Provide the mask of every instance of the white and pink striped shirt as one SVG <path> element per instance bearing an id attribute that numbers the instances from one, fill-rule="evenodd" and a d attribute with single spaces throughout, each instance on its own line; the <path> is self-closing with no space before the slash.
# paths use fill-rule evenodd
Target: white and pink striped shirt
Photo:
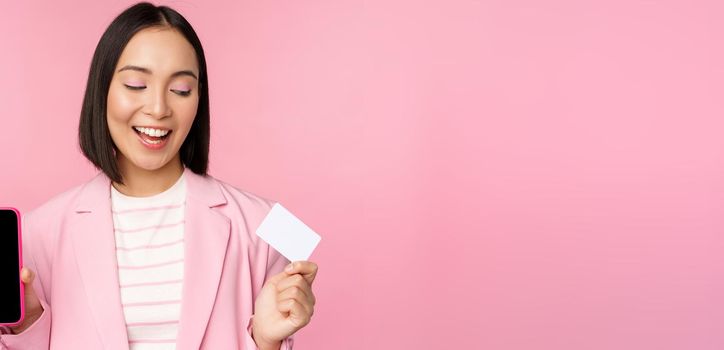
<path id="1" fill-rule="evenodd" d="M 130 350 L 146 350 L 175 349 L 179 323 L 182 291 L 184 251 L 184 220 L 186 193 L 186 186 L 183 174 L 172 187 L 161 193 L 148 197 L 132 197 L 124 195 L 112 187 L 111 199 L 121 299 L 126 324 Z"/>

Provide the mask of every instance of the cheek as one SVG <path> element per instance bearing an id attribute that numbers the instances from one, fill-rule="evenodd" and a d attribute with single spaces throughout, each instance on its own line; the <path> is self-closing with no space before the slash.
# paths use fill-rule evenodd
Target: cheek
<path id="1" fill-rule="evenodd" d="M 186 131 L 190 130 L 190 129 L 195 118 L 198 106 L 198 99 L 194 99 L 185 103 L 178 109 L 175 110 L 178 114 L 178 119 L 179 127 Z"/>
<path id="2" fill-rule="evenodd" d="M 109 91 L 107 102 L 107 113 L 109 120 L 120 122 L 129 120 L 133 113 L 138 103 L 130 96 L 122 92 L 112 88 Z"/>

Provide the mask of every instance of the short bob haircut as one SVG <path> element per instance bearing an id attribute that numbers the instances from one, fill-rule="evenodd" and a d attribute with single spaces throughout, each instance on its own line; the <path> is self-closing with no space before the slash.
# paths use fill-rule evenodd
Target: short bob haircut
<path id="1" fill-rule="evenodd" d="M 125 10 L 113 20 L 100 39 L 93 56 L 81 111 L 79 127 L 79 141 L 82 152 L 98 169 L 102 171 L 114 182 L 123 183 L 115 155 L 117 149 L 111 138 L 107 121 L 107 101 L 108 93 L 116 65 L 126 45 L 137 32 L 150 27 L 170 27 L 181 33 L 194 48 L 199 67 L 199 100 L 197 112 L 191 128 L 179 151 L 182 164 L 198 175 L 206 175 L 208 166 L 208 157 L 210 137 L 209 98 L 206 61 L 200 40 L 189 22 L 178 12 L 166 6 L 158 6 L 145 2 L 141 2 Z"/>

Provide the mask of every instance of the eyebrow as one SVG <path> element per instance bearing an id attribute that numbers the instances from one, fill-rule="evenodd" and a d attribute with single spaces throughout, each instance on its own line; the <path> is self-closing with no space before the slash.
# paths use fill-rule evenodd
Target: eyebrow
<path id="1" fill-rule="evenodd" d="M 120 72 L 126 70 L 132 70 L 137 71 L 148 74 L 152 74 L 152 71 L 150 69 L 143 67 L 131 65 L 126 65 L 118 70 L 117 72 Z M 192 77 L 197 80 L 198 80 L 198 78 L 192 71 L 188 70 L 181 70 L 183 71 L 178 71 L 172 74 L 171 76 L 172 78 L 180 76 L 188 76 Z"/>

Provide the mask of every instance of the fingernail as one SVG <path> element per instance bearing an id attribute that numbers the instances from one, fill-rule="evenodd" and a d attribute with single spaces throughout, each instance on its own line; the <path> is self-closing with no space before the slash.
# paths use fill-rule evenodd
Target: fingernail
<path id="1" fill-rule="evenodd" d="M 293 269 L 293 263 L 292 263 L 288 265 L 287 266 L 285 270 L 288 272 L 291 272 Z"/>

